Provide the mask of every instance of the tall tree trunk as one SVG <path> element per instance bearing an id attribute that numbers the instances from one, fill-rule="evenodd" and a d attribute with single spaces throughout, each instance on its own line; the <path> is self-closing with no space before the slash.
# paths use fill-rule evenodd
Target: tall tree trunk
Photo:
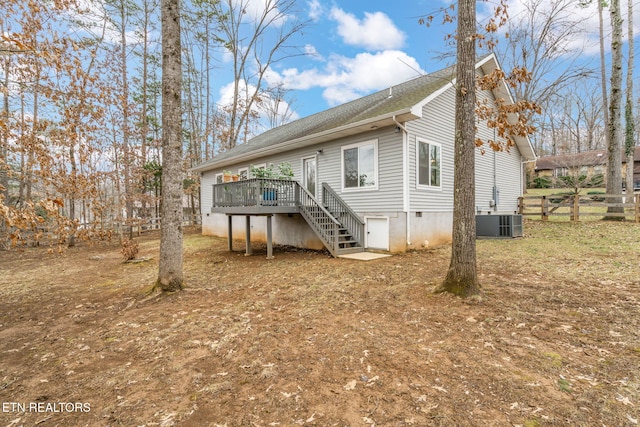
<path id="1" fill-rule="evenodd" d="M 120 10 L 121 15 L 120 17 L 122 26 L 120 35 L 121 37 L 121 74 L 123 95 L 122 93 L 123 102 L 122 106 L 123 122 L 122 126 L 123 128 L 122 136 L 123 140 L 123 158 L 124 178 L 125 200 L 125 205 L 127 221 L 131 221 L 133 217 L 133 191 L 131 187 L 131 176 L 132 154 L 129 139 L 129 92 L 127 62 L 127 42 L 126 25 L 127 21 L 126 6 L 125 2 L 122 2 Z"/>
<path id="2" fill-rule="evenodd" d="M 143 35 L 142 74 L 142 103 L 140 115 L 141 130 L 140 139 L 140 154 L 141 158 L 140 163 L 143 167 L 147 164 L 147 140 L 149 132 L 148 111 L 148 76 L 149 51 L 148 47 L 149 43 L 148 37 L 150 18 L 150 9 L 148 1 L 143 1 Z M 150 216 L 148 212 L 148 202 L 145 196 L 143 199 L 142 210 L 146 218 Z"/>
<path id="3" fill-rule="evenodd" d="M 76 139 L 77 131 L 77 127 L 74 126 L 74 139 L 70 142 L 69 153 L 69 157 L 71 169 L 70 173 L 71 177 L 71 183 L 69 197 L 69 214 L 70 226 L 68 243 L 68 247 L 74 247 L 76 243 L 76 203 L 77 191 L 76 193 L 78 175 L 77 172 L 77 167 L 75 149 L 75 142 L 80 139 Z"/>
<path id="4" fill-rule="evenodd" d="M 612 0 L 610 6 L 611 23 L 612 27 L 611 54 L 612 62 L 609 114 L 609 118 L 607 132 L 609 137 L 607 150 L 608 154 L 606 190 L 608 194 L 620 194 L 622 190 L 622 181 L 621 112 L 622 90 L 622 20 L 620 8 L 620 0 Z M 620 213 L 624 208 L 610 206 L 607 210 L 607 213 Z M 622 201 L 618 198 L 608 200 L 613 203 L 619 203 Z M 619 220 L 623 218 L 611 216 L 606 219 Z"/>
<path id="5" fill-rule="evenodd" d="M 600 60 L 602 100 L 604 123 L 609 124 L 608 99 L 606 77 L 605 47 L 604 44 L 604 31 L 603 8 L 603 0 L 596 0 L 598 5 L 599 27 Z M 609 146 L 608 137 L 608 133 L 605 131 L 605 142 L 607 146 Z"/>
<path id="6" fill-rule="evenodd" d="M 162 182 L 162 219 L 159 272 L 155 287 L 165 292 L 181 290 L 183 285 L 183 252 L 182 243 L 183 239 L 182 218 L 182 128 L 181 105 L 182 74 L 181 63 L 181 42 L 179 0 L 161 0 L 162 42 Z"/>
<path id="7" fill-rule="evenodd" d="M 634 46 L 633 15 L 633 0 L 628 0 L 628 56 L 627 69 L 626 92 L 625 115 L 625 143 L 626 165 L 626 173 L 625 177 L 626 187 L 626 194 L 632 194 L 634 186 L 634 163 L 635 143 L 634 138 L 635 130 L 635 126 L 633 106 L 633 79 L 634 57 Z"/>
<path id="8" fill-rule="evenodd" d="M 459 0 L 458 5 L 456 88 L 454 178 L 454 205 L 451 261 L 446 277 L 436 292 L 449 292 L 464 297 L 478 294 L 480 290 L 477 274 L 476 257 L 475 186 L 475 117 L 476 95 L 475 68 L 476 0 Z"/>
<path id="9" fill-rule="evenodd" d="M 8 56 L 3 60 L 4 70 L 4 78 L 3 87 L 7 89 L 3 93 L 3 103 L 2 116 L 0 119 L 0 123 L 4 123 L 5 126 L 0 126 L 0 194 L 5 204 L 9 202 L 9 189 L 8 156 L 9 124 L 8 124 L 10 116 L 8 91 L 9 83 L 9 67 L 10 61 Z M 4 221 L 1 221 L 0 225 L 4 227 Z M 4 28 L 0 25 L 0 30 Z"/>

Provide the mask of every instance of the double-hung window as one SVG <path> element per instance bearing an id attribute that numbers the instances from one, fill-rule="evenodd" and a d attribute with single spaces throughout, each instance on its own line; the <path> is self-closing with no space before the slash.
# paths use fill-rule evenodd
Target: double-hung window
<path id="1" fill-rule="evenodd" d="M 418 172 L 417 170 L 418 179 L 417 183 L 419 187 L 441 188 L 441 145 L 439 144 L 418 139 L 417 142 L 417 156 Z"/>
<path id="2" fill-rule="evenodd" d="M 377 166 L 377 144 L 377 140 L 373 140 L 342 147 L 342 181 L 344 190 L 371 189 L 377 189 L 378 185 Z"/>

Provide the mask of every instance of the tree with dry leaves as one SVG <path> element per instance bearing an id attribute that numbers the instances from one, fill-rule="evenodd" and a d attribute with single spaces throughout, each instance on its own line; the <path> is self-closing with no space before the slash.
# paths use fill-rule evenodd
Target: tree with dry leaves
<path id="1" fill-rule="evenodd" d="M 456 88 L 454 159 L 454 198 L 451 260 L 445 279 L 435 292 L 446 292 L 465 297 L 479 295 L 481 287 L 477 276 L 476 253 L 475 186 L 475 156 L 477 147 L 484 153 L 485 147 L 497 151 L 507 150 L 515 144 L 514 137 L 530 135 L 535 129 L 529 122 L 530 112 L 541 112 L 537 104 L 528 100 L 517 100 L 514 104 L 498 98 L 495 106 L 484 101 L 477 102 L 476 92 L 494 90 L 505 82 L 513 88 L 531 78 L 530 74 L 525 68 L 515 67 L 508 76 L 500 69 L 481 77 L 476 77 L 476 45 L 482 48 L 494 49 L 496 42 L 492 35 L 507 22 L 507 1 L 503 0 L 494 8 L 494 13 L 479 33 L 476 22 L 476 0 L 459 0 L 457 4 L 457 16 L 450 14 L 454 7 L 441 10 L 445 22 L 457 21 L 455 40 L 457 48 L 455 90 Z M 476 137 L 476 120 L 483 120 L 488 127 L 495 129 L 497 138 L 485 141 Z M 431 16 L 420 21 L 427 24 L 433 20 Z"/>
<path id="2" fill-rule="evenodd" d="M 457 31 L 456 80 L 454 170 L 454 203 L 452 239 L 452 253 L 449 267 L 444 282 L 439 286 L 438 292 L 447 292 L 466 297 L 480 293 L 480 285 L 477 274 L 475 237 L 476 239 L 475 206 L 475 151 L 476 147 L 475 132 L 476 85 L 475 76 L 476 48 L 476 0 L 471 0 L 458 0 Z"/>

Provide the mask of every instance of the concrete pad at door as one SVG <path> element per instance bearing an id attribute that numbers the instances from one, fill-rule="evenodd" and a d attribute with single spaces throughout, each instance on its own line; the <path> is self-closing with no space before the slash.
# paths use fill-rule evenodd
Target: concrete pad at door
<path id="1" fill-rule="evenodd" d="M 343 258 L 356 260 L 367 261 L 383 258 L 391 256 L 392 255 L 386 254 L 375 253 L 369 252 L 358 252 L 360 253 L 347 254 L 338 256 L 339 258 Z"/>

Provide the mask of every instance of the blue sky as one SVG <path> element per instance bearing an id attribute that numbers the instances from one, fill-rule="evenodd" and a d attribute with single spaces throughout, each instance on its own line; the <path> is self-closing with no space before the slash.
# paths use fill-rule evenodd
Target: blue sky
<path id="1" fill-rule="evenodd" d="M 401 1 L 402 7 L 398 7 L 398 2 L 386 0 L 357 0 L 328 2 L 320 0 L 300 1 L 311 22 L 298 41 L 309 55 L 303 58 L 293 58 L 275 66 L 273 79 L 283 82 L 286 87 L 294 91 L 295 100 L 292 107 L 299 116 L 305 116 L 441 68 L 447 64 L 432 60 L 437 51 L 442 51 L 445 32 L 445 27 L 440 26 L 429 28 L 419 25 L 418 17 L 434 10 L 439 1 Z"/>
<path id="2" fill-rule="evenodd" d="M 294 100 L 291 106 L 295 113 L 294 118 L 303 117 L 387 87 L 450 65 L 453 59 L 438 59 L 440 53 L 454 49 L 445 46 L 444 37 L 455 30 L 452 24 L 442 25 L 439 18 L 429 27 L 418 24 L 418 17 L 435 12 L 440 7 L 452 2 L 437 0 L 300 0 L 299 5 L 303 18 L 311 20 L 311 24 L 296 41 L 309 54 L 305 57 L 290 58 L 274 66 L 268 79 L 272 83 L 279 82 L 292 91 Z M 595 7 L 586 10 L 577 7 L 573 15 L 577 26 L 581 26 L 585 32 L 575 45 L 584 46 L 584 60 L 596 62 L 598 53 L 597 36 L 598 21 Z M 509 0 L 510 16 L 517 16 L 522 13 L 523 8 L 520 0 Z M 479 5 L 478 19 L 482 20 L 496 1 L 491 1 L 484 5 Z M 224 87 L 218 92 L 224 100 Z M 640 28 L 636 28 L 636 34 L 640 34 Z M 627 8 L 624 0 L 623 9 Z"/>
<path id="3" fill-rule="evenodd" d="M 280 84 L 290 91 L 292 119 L 304 117 L 331 107 L 445 67 L 453 63 L 455 57 L 441 58 L 443 52 L 454 54 L 454 47 L 445 45 L 445 35 L 455 32 L 455 24 L 442 25 L 440 17 L 435 18 L 432 25 L 427 27 L 418 23 L 419 17 L 431 14 L 455 1 L 446 0 L 295 0 L 300 20 L 310 20 L 310 25 L 290 42 L 302 49 L 307 55 L 288 58 L 273 65 L 266 77 L 267 83 L 271 85 Z M 598 64 L 598 24 L 597 9 L 594 5 L 588 8 L 576 7 L 570 10 L 568 18 L 582 35 L 571 43 L 582 52 L 580 60 L 596 68 Z M 231 99 L 232 78 L 230 72 L 232 66 L 222 51 L 213 78 L 215 104 L 224 105 Z M 552 0 L 508 0 L 509 14 L 512 19 L 522 16 L 525 2 L 539 2 L 539 13 L 544 14 Z M 499 0 L 488 0 L 484 2 L 478 1 L 478 20 L 484 23 Z M 263 7 L 266 0 L 231 0 L 242 4 L 249 11 Z M 634 22 L 636 36 L 640 36 L 640 1 L 634 0 L 636 5 Z M 640 38 L 636 37 L 636 75 L 640 74 Z M 609 11 L 605 10 L 605 28 L 610 32 Z M 626 33 L 626 0 L 621 1 Z M 564 65 L 572 64 L 573 58 L 568 58 Z M 498 55 L 500 62 L 507 62 Z"/>

